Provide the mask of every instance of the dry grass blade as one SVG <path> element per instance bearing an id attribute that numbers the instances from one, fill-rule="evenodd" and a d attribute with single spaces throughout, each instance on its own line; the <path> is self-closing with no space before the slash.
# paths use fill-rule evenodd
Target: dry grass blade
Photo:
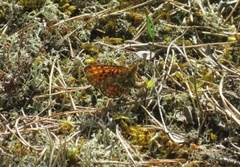
<path id="1" fill-rule="evenodd" d="M 119 140 L 125 149 L 125 151 L 126 151 L 128 155 L 131 160 L 131 165 L 136 166 L 137 166 L 137 164 L 134 159 L 133 156 L 137 155 L 135 152 L 123 137 L 120 133 L 119 128 L 118 130 L 118 125 L 116 128 L 116 133 L 118 137 Z M 135 153 L 134 155 L 131 153 Z"/>
<path id="2" fill-rule="evenodd" d="M 223 76 L 220 83 L 219 90 L 220 95 L 222 99 L 223 104 L 225 108 L 224 110 L 228 116 L 229 117 L 232 119 L 240 126 L 240 113 L 236 108 L 232 106 L 230 102 L 225 98 L 222 91 L 223 89 L 223 84 L 225 75 L 223 75 Z"/>

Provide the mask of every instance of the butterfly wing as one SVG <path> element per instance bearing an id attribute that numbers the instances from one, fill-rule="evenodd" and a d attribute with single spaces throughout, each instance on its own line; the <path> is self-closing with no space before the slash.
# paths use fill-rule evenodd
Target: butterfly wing
<path id="1" fill-rule="evenodd" d="M 103 94 L 109 97 L 119 97 L 121 96 L 128 91 L 129 87 L 123 86 L 122 87 L 121 83 L 116 83 L 116 79 L 115 78 L 112 82 L 112 78 L 109 78 L 108 76 L 104 82 L 104 84 L 99 88 Z"/>
<path id="2" fill-rule="evenodd" d="M 118 97 L 124 94 L 129 88 L 129 87 L 126 81 L 129 74 L 129 68 L 124 67 L 120 66 L 100 65 L 92 65 L 85 67 L 84 72 L 85 70 L 86 76 L 87 78 L 90 83 L 90 84 L 99 89 L 100 89 L 103 94 L 109 97 Z"/>

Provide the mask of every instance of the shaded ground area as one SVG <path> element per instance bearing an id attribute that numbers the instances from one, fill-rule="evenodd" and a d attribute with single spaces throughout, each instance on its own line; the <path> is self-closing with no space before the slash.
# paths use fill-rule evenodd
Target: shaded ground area
<path id="1" fill-rule="evenodd" d="M 175 1 L 168 0 L 130 1 L 79 1 L 21 0 L 11 2 L 4 0 L 0 4 L 0 153 L 0 166 L 163 166 L 240 166 L 240 87 L 239 18 L 240 9 L 238 1 L 224 2 L 210 0 L 205 2 Z"/>

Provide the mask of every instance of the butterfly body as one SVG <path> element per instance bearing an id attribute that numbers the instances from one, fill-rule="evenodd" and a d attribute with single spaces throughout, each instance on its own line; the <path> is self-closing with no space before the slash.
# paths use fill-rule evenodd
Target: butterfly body
<path id="1" fill-rule="evenodd" d="M 137 65 L 130 66 L 129 68 L 121 66 L 103 65 L 90 65 L 84 68 L 86 75 L 86 76 L 91 85 L 92 85 L 97 88 L 100 89 L 103 94 L 109 97 L 118 97 L 122 95 L 128 91 L 131 87 L 134 87 L 135 83 L 137 69 Z"/>

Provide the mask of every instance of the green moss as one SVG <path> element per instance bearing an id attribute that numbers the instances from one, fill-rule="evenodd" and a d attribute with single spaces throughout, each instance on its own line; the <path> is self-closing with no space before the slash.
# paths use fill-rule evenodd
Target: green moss
<path id="1" fill-rule="evenodd" d="M 46 2 L 46 0 L 19 0 L 19 5 L 23 6 L 25 10 L 30 11 L 35 10 L 39 9 L 38 10 L 43 7 L 43 6 Z"/>

